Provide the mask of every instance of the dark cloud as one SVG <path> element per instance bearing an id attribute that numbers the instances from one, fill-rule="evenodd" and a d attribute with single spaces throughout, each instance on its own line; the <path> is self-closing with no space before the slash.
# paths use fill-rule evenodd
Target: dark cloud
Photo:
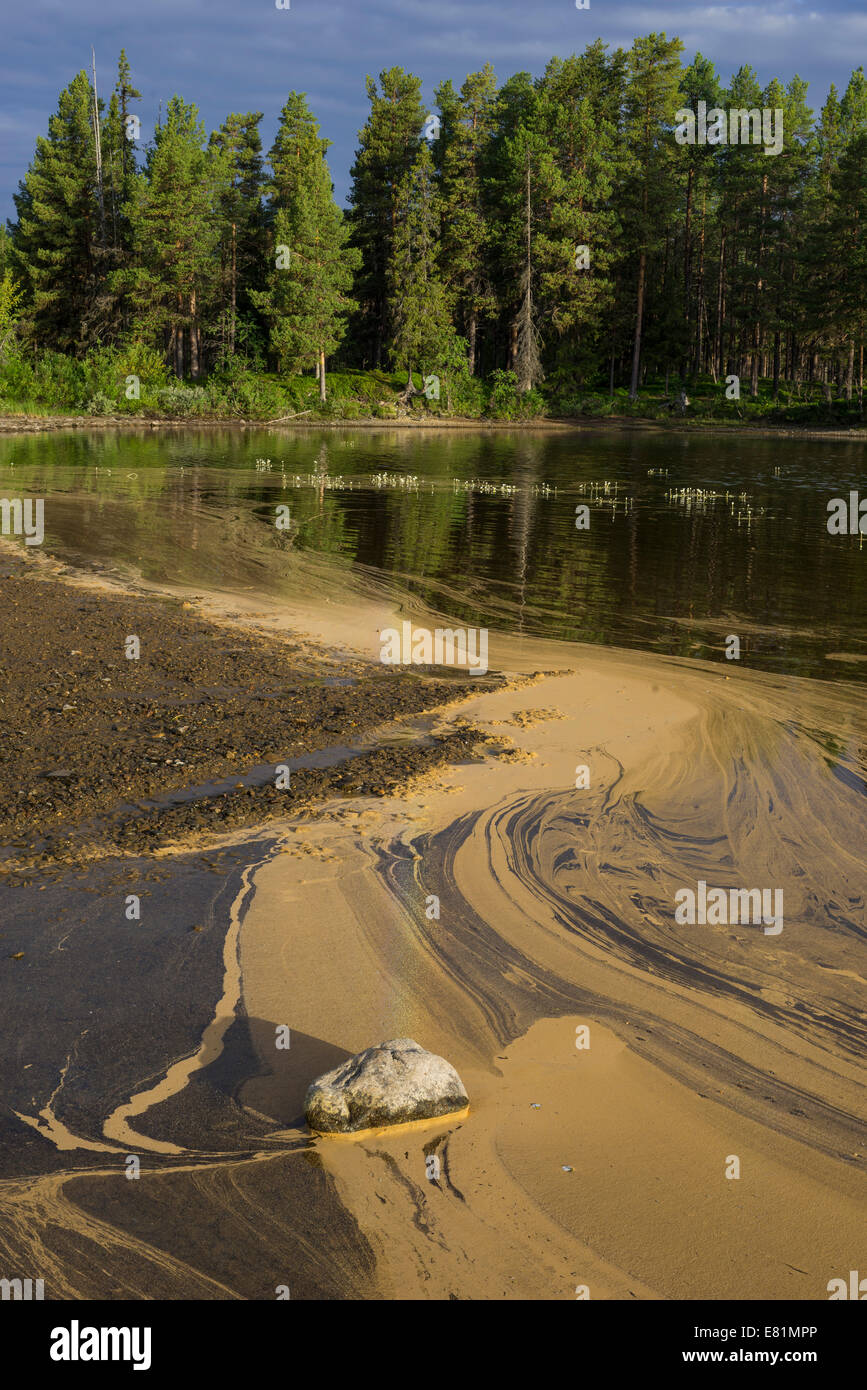
<path id="1" fill-rule="evenodd" d="M 278 9 L 273 0 L 131 0 L 109 7 L 104 0 L 41 0 L 19 7 L 6 0 L 0 74 L 0 216 L 13 214 L 12 194 L 32 157 L 36 136 L 44 131 L 60 90 L 80 68 L 89 66 L 91 42 L 96 47 L 98 80 L 103 93 L 113 86 L 118 50 L 125 46 L 143 99 L 139 111 L 145 137 L 152 130 L 159 103 L 176 93 L 197 104 L 209 130 L 231 110 L 263 109 L 266 149 L 273 135 L 280 106 L 291 88 L 306 92 L 327 136 L 333 141 L 330 162 L 339 198 L 345 198 L 358 130 L 366 116 L 364 77 L 398 64 L 420 75 L 428 102 L 438 81 L 449 78 L 457 82 L 490 60 L 501 79 L 522 68 L 538 74 L 552 55 L 572 53 L 599 36 L 611 45 L 628 47 L 635 35 L 661 30 L 683 38 L 688 59 L 698 49 L 715 62 L 724 80 L 743 62 L 754 65 L 762 81 L 799 74 L 810 82 L 812 105 L 820 107 L 831 81 L 844 86 L 852 67 L 867 50 L 867 16 L 863 0 L 743 0 L 740 4 L 700 5 L 688 0 L 666 0 L 649 5 L 630 0 L 592 0 L 589 10 L 577 10 L 573 0 L 290 0 L 290 9 Z"/>

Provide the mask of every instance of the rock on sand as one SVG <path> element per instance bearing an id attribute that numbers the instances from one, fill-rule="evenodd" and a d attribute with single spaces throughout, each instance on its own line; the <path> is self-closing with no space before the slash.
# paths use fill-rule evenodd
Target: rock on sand
<path id="1" fill-rule="evenodd" d="M 312 1082 L 305 1096 L 305 1115 L 311 1129 L 324 1133 L 344 1133 L 437 1117 L 464 1109 L 469 1101 L 458 1074 L 446 1060 L 427 1051 L 410 1038 L 398 1038 L 366 1049 Z"/>

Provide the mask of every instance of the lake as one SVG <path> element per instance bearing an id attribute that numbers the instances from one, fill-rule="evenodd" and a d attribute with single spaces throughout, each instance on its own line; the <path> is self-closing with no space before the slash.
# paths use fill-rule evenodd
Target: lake
<path id="1" fill-rule="evenodd" d="M 384 577 L 460 623 L 689 657 L 724 660 L 728 635 L 739 636 L 741 664 L 770 671 L 849 681 L 867 680 L 867 653 L 863 617 L 867 593 L 867 556 L 863 537 L 829 535 L 827 504 L 864 484 L 865 445 L 851 442 L 595 429 L 569 432 L 345 430 L 296 431 L 197 429 L 145 433 L 75 432 L 0 438 L 0 495 L 45 498 L 45 550 L 73 563 L 135 573 L 150 581 L 261 589 L 270 596 L 286 592 L 285 549 L 316 551 L 370 579 Z M 587 506 L 587 530 L 575 527 L 581 506 Z M 274 525 L 281 505 L 286 526 Z"/>

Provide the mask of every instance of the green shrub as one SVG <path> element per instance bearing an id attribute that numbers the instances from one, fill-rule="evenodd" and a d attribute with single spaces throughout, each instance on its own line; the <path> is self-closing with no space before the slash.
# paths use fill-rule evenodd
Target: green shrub
<path id="1" fill-rule="evenodd" d="M 96 392 L 87 403 L 86 409 L 88 414 L 95 416 L 104 416 L 112 414 L 115 409 L 115 402 L 100 392 Z"/>
<path id="2" fill-rule="evenodd" d="M 275 382 L 268 378 L 241 368 L 233 368 L 226 366 L 212 374 L 207 385 L 207 394 L 211 409 L 218 415 L 245 418 L 265 419 L 287 413 L 285 394 Z"/>
<path id="3" fill-rule="evenodd" d="M 515 418 L 523 420 L 537 418 L 543 416 L 548 412 L 545 400 L 541 392 L 535 388 L 518 395 Z"/>
<path id="4" fill-rule="evenodd" d="M 125 381 L 120 375 L 118 354 L 115 348 L 102 348 L 91 351 L 80 363 L 82 386 L 82 397 L 88 403 L 85 407 L 90 414 L 89 401 L 99 396 L 109 399 L 113 405 L 124 397 Z"/>
<path id="5" fill-rule="evenodd" d="M 36 359 L 34 369 L 34 390 L 37 398 L 51 404 L 76 409 L 83 409 L 87 398 L 92 392 L 86 391 L 82 364 L 74 358 L 55 351 L 46 351 Z"/>
<path id="6" fill-rule="evenodd" d="M 139 341 L 132 341 L 117 349 L 117 366 L 121 376 L 137 375 L 143 385 L 162 386 L 169 384 L 169 370 L 162 354 L 150 346 Z"/>
<path id="7" fill-rule="evenodd" d="M 30 400 L 36 395 L 36 377 L 33 365 L 30 360 L 17 351 L 6 353 L 0 360 L 0 396 L 12 403 Z"/>
<path id="8" fill-rule="evenodd" d="M 509 419 L 514 418 L 514 413 L 517 403 L 517 378 L 514 372 L 497 368 L 490 377 L 490 393 L 487 405 L 487 413 L 491 418 L 500 419 Z"/>
<path id="9" fill-rule="evenodd" d="M 155 394 L 156 407 L 162 413 L 168 416 L 180 418 L 192 416 L 202 416 L 208 412 L 209 401 L 208 394 L 202 387 L 188 388 L 180 384 L 159 390 Z"/>
<path id="10" fill-rule="evenodd" d="M 524 420 L 538 417 L 545 414 L 547 407 L 542 393 L 535 388 L 525 392 L 518 392 L 517 378 L 515 372 L 498 369 L 491 376 L 487 413 L 491 418 L 509 420 Z"/>
<path id="11" fill-rule="evenodd" d="M 447 383 L 442 399 L 446 401 L 446 410 L 450 399 L 452 413 L 472 418 L 479 418 L 485 411 L 487 394 L 484 382 L 477 377 L 467 375 L 462 375 Z"/>
<path id="12" fill-rule="evenodd" d="M 119 408 L 133 414 L 146 408 L 156 408 L 156 397 L 158 392 L 169 387 L 173 379 L 162 355 L 147 344 L 135 341 L 126 344 L 114 351 L 111 367 L 117 383 L 117 397 Z M 127 396 L 127 389 L 133 386 L 130 377 L 138 378 L 139 395 Z"/>

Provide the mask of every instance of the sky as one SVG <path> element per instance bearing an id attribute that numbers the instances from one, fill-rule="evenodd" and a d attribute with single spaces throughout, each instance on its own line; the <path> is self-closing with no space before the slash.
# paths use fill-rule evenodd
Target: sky
<path id="1" fill-rule="evenodd" d="M 744 62 L 753 65 L 762 84 L 776 76 L 785 82 L 796 73 L 809 82 L 810 103 L 818 111 L 832 81 L 844 88 L 852 68 L 867 61 L 867 7 L 864 0 L 743 0 L 736 4 L 697 4 L 689 0 L 590 0 L 590 8 L 578 10 L 573 0 L 288 0 L 288 8 L 277 8 L 278 0 L 26 0 L 0 0 L 0 218 L 15 217 L 12 197 L 32 158 L 37 135 L 45 133 L 60 92 L 80 69 L 89 68 L 91 44 L 96 51 L 98 89 L 106 97 L 115 83 L 118 51 L 125 47 L 142 101 L 133 107 L 141 119 L 143 144 L 151 136 L 160 103 L 177 94 L 196 105 L 209 132 L 232 111 L 262 110 L 264 149 L 270 148 L 281 107 L 291 89 L 305 92 L 323 133 L 334 142 L 328 156 L 338 202 L 346 202 L 358 132 L 367 115 L 365 76 L 399 64 L 422 78 L 424 99 L 432 106 L 434 88 L 448 77 L 457 85 L 490 60 L 501 82 L 520 69 L 539 75 L 552 55 L 567 56 L 600 37 L 610 45 L 628 47 L 635 37 L 655 31 L 682 38 L 687 63 L 697 50 L 713 60 L 724 83 Z"/>

